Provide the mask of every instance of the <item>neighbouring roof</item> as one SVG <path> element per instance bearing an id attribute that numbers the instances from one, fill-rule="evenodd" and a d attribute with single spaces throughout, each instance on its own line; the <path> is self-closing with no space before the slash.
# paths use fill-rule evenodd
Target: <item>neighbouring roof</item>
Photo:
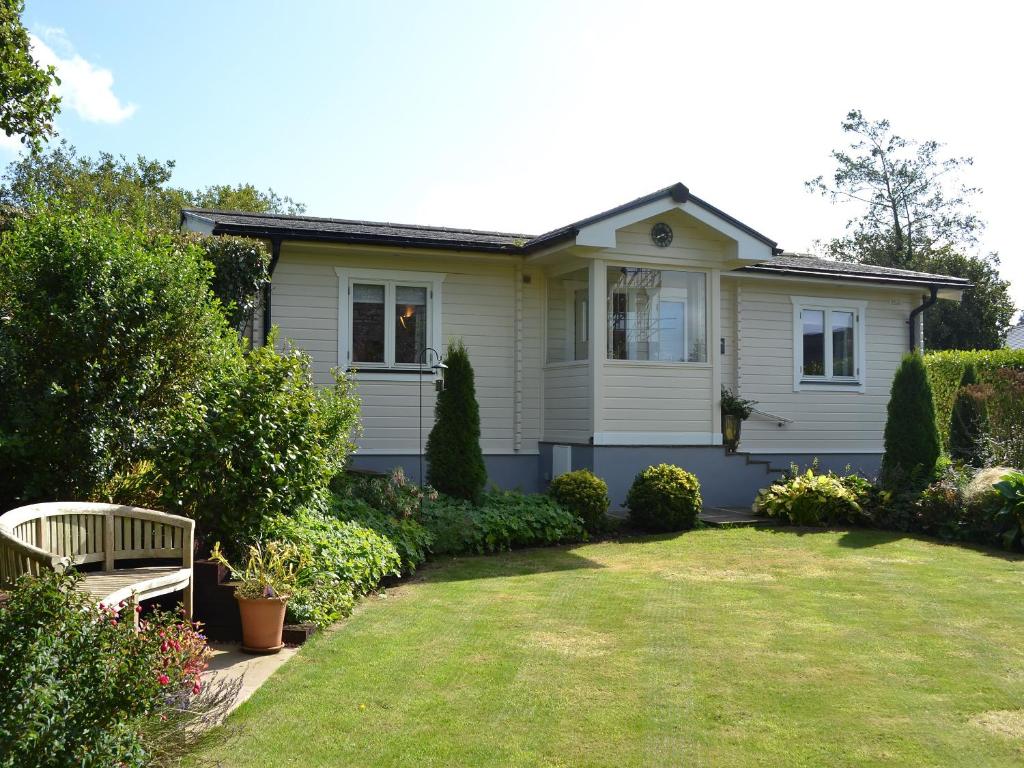
<path id="1" fill-rule="evenodd" d="M 736 271 L 908 285 L 936 286 L 940 288 L 959 289 L 971 287 L 965 279 L 919 272 L 828 260 L 800 254 L 783 253 L 775 242 L 715 207 L 691 194 L 685 185 L 677 183 L 616 207 L 537 236 L 525 234 L 280 214 L 253 213 L 190 208 L 182 210 L 182 219 L 200 223 L 214 234 L 250 236 L 268 239 L 288 239 L 356 244 L 515 254 L 528 254 L 558 243 L 573 240 L 584 227 L 666 198 L 678 203 L 690 203 L 700 207 L 771 248 L 774 255 L 771 260 L 742 267 Z"/>
<path id="2" fill-rule="evenodd" d="M 803 254 L 784 253 L 766 262 L 741 267 L 737 271 L 743 272 L 777 274 L 830 279 L 853 280 L 910 285 L 916 284 L 957 289 L 969 288 L 971 284 L 967 279 L 916 271 L 892 268 L 820 258 Z"/>
<path id="3" fill-rule="evenodd" d="M 1006 340 L 1006 347 L 1013 349 L 1024 349 L 1024 318 L 1022 318 L 1018 324 L 1012 327 L 1008 332 Z"/>

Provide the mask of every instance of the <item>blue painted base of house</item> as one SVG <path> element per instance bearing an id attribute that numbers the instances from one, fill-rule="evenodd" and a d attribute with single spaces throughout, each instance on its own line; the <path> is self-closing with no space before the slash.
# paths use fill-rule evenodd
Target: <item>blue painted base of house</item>
<path id="1" fill-rule="evenodd" d="M 881 454 L 759 454 L 727 454 L 722 446 L 597 446 L 578 444 L 571 446 L 571 469 L 589 469 L 608 483 L 613 509 L 623 507 L 627 492 L 637 473 L 654 464 L 665 463 L 674 464 L 694 473 L 700 482 L 705 507 L 748 507 L 760 489 L 769 485 L 794 463 L 805 469 L 817 460 L 820 470 L 853 471 L 870 478 L 878 476 Z M 539 454 L 507 455 L 485 455 L 489 485 L 531 493 L 544 491 L 550 482 L 552 469 L 552 443 L 540 443 Z M 419 457 L 414 455 L 356 455 L 352 459 L 353 468 L 386 472 L 400 465 L 409 479 L 419 482 Z"/>

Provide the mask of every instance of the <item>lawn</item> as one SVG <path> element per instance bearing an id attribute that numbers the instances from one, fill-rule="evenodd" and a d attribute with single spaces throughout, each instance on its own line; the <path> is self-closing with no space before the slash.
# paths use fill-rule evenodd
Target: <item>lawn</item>
<path id="1" fill-rule="evenodd" d="M 228 766 L 630 766 L 1021 765 L 1024 749 L 1024 560 L 1009 556 L 872 531 L 800 533 L 733 529 L 442 561 L 423 569 L 416 578 L 369 601 L 341 628 L 314 639 L 229 720 L 234 739 L 208 755 Z"/>

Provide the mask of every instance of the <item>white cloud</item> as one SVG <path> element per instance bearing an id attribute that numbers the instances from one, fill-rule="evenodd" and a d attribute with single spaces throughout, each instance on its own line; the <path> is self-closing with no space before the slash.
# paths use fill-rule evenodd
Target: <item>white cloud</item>
<path id="1" fill-rule="evenodd" d="M 31 48 L 34 58 L 43 66 L 54 66 L 61 83 L 56 90 L 62 98 L 64 109 L 71 108 L 85 121 L 97 123 L 116 124 L 128 119 L 137 110 L 135 105 L 122 103 L 112 90 L 114 79 L 111 71 L 94 65 L 76 53 L 62 30 L 48 28 L 41 33 L 55 46 L 50 46 L 35 34 L 30 34 Z M 61 50 L 62 55 L 57 53 L 54 48 Z"/>

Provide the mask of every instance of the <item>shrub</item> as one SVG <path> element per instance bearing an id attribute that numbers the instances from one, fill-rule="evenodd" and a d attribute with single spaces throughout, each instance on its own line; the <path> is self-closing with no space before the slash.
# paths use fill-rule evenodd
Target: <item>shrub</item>
<path id="1" fill-rule="evenodd" d="M 426 560 L 433 541 L 432 535 L 419 521 L 417 517 L 397 517 L 374 508 L 364 501 L 347 496 L 335 494 L 331 507 L 330 514 L 340 520 L 354 522 L 376 532 L 390 541 L 400 556 L 402 573 L 412 573 Z"/>
<path id="2" fill-rule="evenodd" d="M 187 710 L 202 687 L 200 677 L 210 653 L 196 626 L 169 614 L 155 613 L 145 618 L 136 632 L 132 618 L 136 606 L 126 603 L 97 609 L 89 597 L 74 590 L 78 578 L 72 571 L 62 575 L 48 572 L 38 577 L 23 577 L 0 610 L 0 685 L 5 693 L 0 698 L 0 765 L 24 768 L 73 765 L 97 768 L 150 765 L 155 747 L 141 734 L 147 720 Z"/>
<path id="3" fill-rule="evenodd" d="M 702 506 L 702 501 L 698 479 L 692 474 L 674 465 L 660 464 L 646 469 L 637 475 L 627 495 L 626 503 L 632 523 L 643 530 L 654 531 L 675 531 L 695 528 Z"/>
<path id="4" fill-rule="evenodd" d="M 418 486 L 407 479 L 402 468 L 398 467 L 385 476 L 364 474 L 351 471 L 337 475 L 331 487 L 337 494 L 363 501 L 374 509 L 396 518 L 408 518 L 417 515 L 422 507 L 424 500 L 437 499 L 437 492 L 429 486 Z"/>
<path id="5" fill-rule="evenodd" d="M 599 533 L 607 529 L 607 512 L 610 502 L 606 482 L 586 469 L 565 473 L 552 480 L 548 493 L 557 503 L 583 520 L 584 525 L 589 533 Z"/>
<path id="6" fill-rule="evenodd" d="M 862 517 L 862 508 L 857 499 L 857 494 L 850 486 L 861 487 L 859 482 L 844 481 L 832 473 L 816 474 L 813 467 L 802 473 L 793 465 L 790 475 L 759 492 L 754 503 L 755 511 L 794 525 L 807 526 L 858 522 Z"/>
<path id="7" fill-rule="evenodd" d="M 948 463 L 939 473 L 937 478 L 921 492 L 920 496 L 913 502 L 913 516 L 908 528 L 947 539 L 969 537 L 965 529 L 964 504 L 964 495 L 971 476 L 971 472 Z"/>
<path id="8" fill-rule="evenodd" d="M 486 484 L 487 474 L 480 443 L 480 428 L 479 409 L 475 394 L 474 375 L 467 351 L 461 341 L 449 343 L 445 360 L 444 388 L 436 399 L 436 422 L 430 433 L 426 446 L 426 456 L 428 463 L 428 482 L 434 489 L 453 497 L 477 502 Z"/>
<path id="9" fill-rule="evenodd" d="M 248 237 L 216 236 L 199 236 L 190 234 L 181 236 L 193 239 L 202 250 L 204 258 L 214 267 L 210 285 L 213 293 L 221 302 L 225 316 L 232 327 L 240 331 L 252 319 L 259 292 L 269 279 L 270 255 L 262 242 Z"/>
<path id="10" fill-rule="evenodd" d="M 967 364 L 974 365 L 979 384 L 994 384 L 998 371 L 1005 370 L 1024 371 L 1024 350 L 1005 349 L 971 351 L 953 350 L 927 353 L 924 360 L 932 390 L 937 423 L 943 444 L 948 446 L 952 411 L 955 399 Z M 1003 421 L 999 406 L 1005 402 L 1010 405 L 1006 398 L 997 395 L 997 404 L 990 401 L 989 414 L 990 428 L 1000 435 L 1007 435 L 1013 431 L 1014 423 Z M 1024 421 L 1017 421 L 1016 426 L 1018 432 L 1024 431 Z M 1012 393 L 1006 392 L 1007 396 L 1012 399 Z M 1006 462 L 1018 466 L 1015 462 Z"/>
<path id="11" fill-rule="evenodd" d="M 236 343 L 208 286 L 212 271 L 198 248 L 170 235 L 157 235 L 133 228 L 107 216 L 88 212 L 70 213 L 57 207 L 16 219 L 0 241 L 0 466 L 0 509 L 49 498 L 86 498 L 95 486 L 147 455 L 168 419 L 194 416 L 198 396 L 214 377 L 223 355 Z"/>
<path id="12" fill-rule="evenodd" d="M 963 503 L 966 509 L 976 515 L 992 515 L 1003 505 L 999 491 L 994 486 L 1016 470 L 1008 467 L 991 467 L 977 470 L 964 490 Z"/>
<path id="13" fill-rule="evenodd" d="M 311 622 L 324 626 L 350 613 L 356 597 L 373 591 L 385 577 L 400 575 L 400 557 L 390 541 L 374 531 L 352 522 L 343 521 L 321 513 L 303 510 L 291 517 L 279 515 L 266 520 L 264 535 L 286 541 L 294 545 L 297 553 L 295 564 L 298 569 L 298 586 L 288 605 L 289 621 L 301 623 Z"/>
<path id="14" fill-rule="evenodd" d="M 895 375 L 891 390 L 884 436 L 884 451 L 881 474 L 883 483 L 887 488 L 920 487 L 927 484 L 933 476 L 940 449 L 931 390 L 921 356 L 915 353 L 905 355 Z"/>
<path id="15" fill-rule="evenodd" d="M 1002 480 L 995 484 L 995 490 L 999 493 L 1002 505 L 997 514 L 997 519 L 1002 529 L 1002 541 L 1005 548 L 1019 548 L 1024 530 L 1024 473 L 1017 471 L 1004 475 Z"/>
<path id="16" fill-rule="evenodd" d="M 984 393 L 976 387 L 978 383 L 977 376 L 973 363 L 966 363 L 960 383 L 960 387 L 955 397 L 949 428 L 949 453 L 952 458 L 975 467 L 983 467 L 985 450 L 984 442 L 987 432 Z"/>
<path id="17" fill-rule="evenodd" d="M 581 520 L 544 495 L 528 495 L 512 491 L 494 491 L 483 494 L 480 506 L 475 506 L 466 501 L 443 496 L 425 506 L 422 522 L 433 537 L 432 551 L 439 554 L 485 553 L 523 547 L 552 545 L 567 542 L 582 540 L 586 534 Z"/>
<path id="18" fill-rule="evenodd" d="M 993 372 L 987 383 L 979 386 L 984 388 L 987 432 L 985 442 L 985 452 L 988 460 L 994 463 L 1017 467 L 1024 466 L 1024 370 L 1005 368 Z"/>
<path id="19" fill-rule="evenodd" d="M 271 344 L 228 359 L 218 381 L 202 396 L 198 418 L 177 419 L 163 436 L 156 462 L 165 481 L 164 506 L 195 518 L 204 541 L 221 540 L 229 556 L 238 557 L 259 534 L 262 520 L 306 507 L 325 510 L 329 499 L 328 482 L 342 467 L 353 446 L 353 436 L 358 420 L 359 401 L 349 381 L 338 373 L 333 387 L 315 388 L 310 373 L 310 359 L 305 353 L 289 348 L 277 353 Z"/>

